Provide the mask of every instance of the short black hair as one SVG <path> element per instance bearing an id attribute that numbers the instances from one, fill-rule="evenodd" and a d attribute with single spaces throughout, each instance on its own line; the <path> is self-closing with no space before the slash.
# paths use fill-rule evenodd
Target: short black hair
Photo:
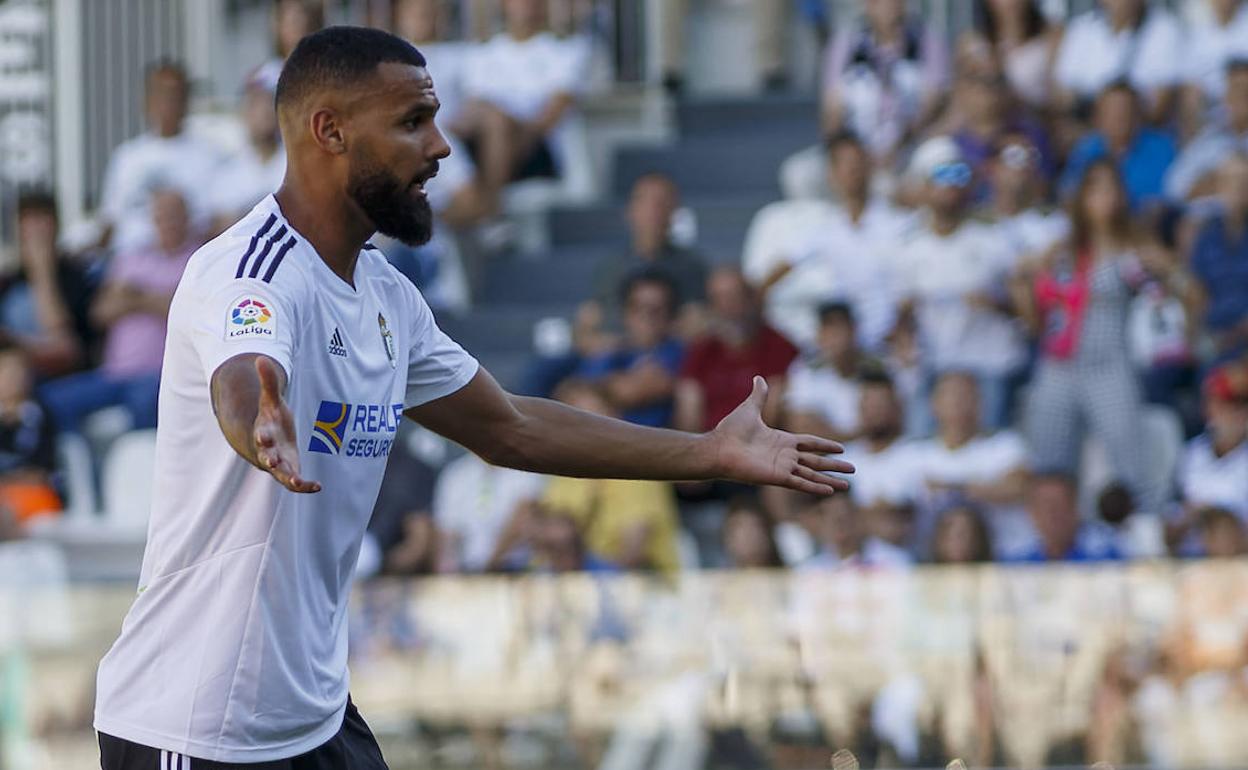
<path id="1" fill-rule="evenodd" d="M 145 82 L 149 82 L 154 77 L 158 75 L 171 75 L 177 78 L 189 87 L 190 78 L 185 66 L 181 61 L 171 57 L 162 57 L 148 63 L 145 68 Z"/>
<path id="2" fill-rule="evenodd" d="M 1097 98 L 1098 100 L 1112 93 L 1124 93 L 1131 97 L 1134 102 L 1138 106 L 1140 99 L 1140 93 L 1128 79 L 1119 77 L 1113 80 L 1104 86 L 1098 93 Z"/>
<path id="3" fill-rule="evenodd" d="M 55 197 L 49 190 L 41 188 L 33 188 L 20 193 L 17 200 L 17 217 L 30 213 L 46 213 L 58 219 L 58 205 Z"/>
<path id="4" fill-rule="evenodd" d="M 629 298 L 637 287 L 644 284 L 661 285 L 665 290 L 668 297 L 668 304 L 669 316 L 674 317 L 682 302 L 682 298 L 677 283 L 667 271 L 654 267 L 644 267 L 627 275 L 620 285 L 619 298 L 622 305 L 626 305 Z"/>
<path id="5" fill-rule="evenodd" d="M 420 67 L 426 67 L 426 59 L 414 46 L 401 38 L 379 29 L 350 26 L 331 26 L 308 35 L 299 42 L 284 64 L 277 85 L 275 99 L 278 106 L 297 102 L 319 89 L 349 87 L 372 75 L 378 66 L 384 63 L 397 63 Z"/>
<path id="6" fill-rule="evenodd" d="M 833 132 L 824 139 L 824 146 L 829 159 L 841 148 L 847 146 L 855 148 L 864 154 L 868 152 L 866 144 L 856 132 L 846 128 Z"/>
<path id="7" fill-rule="evenodd" d="M 818 309 L 818 318 L 820 327 L 835 322 L 843 323 L 852 326 L 857 322 L 851 304 L 838 300 L 823 302 Z"/>

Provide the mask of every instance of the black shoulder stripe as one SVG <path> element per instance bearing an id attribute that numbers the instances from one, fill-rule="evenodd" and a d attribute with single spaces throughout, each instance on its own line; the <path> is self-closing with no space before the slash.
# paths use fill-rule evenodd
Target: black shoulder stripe
<path id="1" fill-rule="evenodd" d="M 253 263 L 251 269 L 247 276 L 251 278 L 256 278 L 263 264 L 274 244 L 280 241 L 287 234 L 287 229 L 285 225 L 281 225 L 266 241 L 264 246 Z"/>
<path id="2" fill-rule="evenodd" d="M 270 214 L 268 218 L 264 224 L 251 238 L 249 246 L 239 263 L 235 278 L 242 278 L 248 261 L 254 252 L 260 240 L 276 222 L 277 218 L 275 214 Z"/>
<path id="3" fill-rule="evenodd" d="M 277 251 L 271 263 L 262 280 L 270 283 L 277 270 L 288 251 L 295 245 L 296 241 L 295 237 L 291 236 Z"/>

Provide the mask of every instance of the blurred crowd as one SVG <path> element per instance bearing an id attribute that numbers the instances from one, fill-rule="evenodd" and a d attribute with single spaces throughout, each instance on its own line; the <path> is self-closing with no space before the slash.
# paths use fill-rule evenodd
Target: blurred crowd
<path id="1" fill-rule="evenodd" d="M 649 426 L 696 431 L 711 429 L 748 395 L 755 373 L 770 384 L 764 416 L 776 426 L 840 440 L 858 469 L 849 494 L 823 500 L 724 484 L 548 479 L 486 465 L 413 428 L 399 441 L 361 569 L 364 574 L 592 569 L 672 572 L 688 567 L 901 568 L 916 562 L 1073 561 L 1240 555 L 1248 543 L 1248 1 L 1194 0 L 1180 14 L 1144 0 L 1104 0 L 1073 18 L 1050 18 L 1036 0 L 975 0 L 973 27 L 951 41 L 897 0 L 862 0 L 852 24 L 833 24 L 822 3 L 780 3 L 757 19 L 759 82 L 773 92 L 791 87 L 772 27 L 790 9 L 810 21 L 822 44 L 819 113 L 823 140 L 776 168 L 785 197 L 756 212 L 737 262 L 701 253 L 677 185 L 658 168 L 636 180 L 625 206 L 630 238 L 596 268 L 594 288 L 571 320 L 571 345 L 534 358 L 524 391 Z M 54 197 L 30 190 L 17 206 L 19 267 L 0 283 L 0 493 L 10 534 L 58 507 L 57 434 L 100 435 L 102 412 L 127 430 L 154 426 L 166 311 L 188 255 L 279 185 L 285 165 L 271 100 L 283 59 L 302 36 L 326 23 L 321 2 L 275 0 L 273 59 L 257 64 L 238 95 L 239 142 L 227 149 L 187 130 L 191 83 L 177 61 L 154 62 L 145 74 L 145 132 L 115 148 L 102 183 L 98 241 L 73 254 L 60 251 Z M 511 184 L 565 174 L 565 135 L 593 69 L 591 4 L 572 2 L 395 0 L 378 23 L 413 41 L 427 57 L 443 104 L 438 119 L 455 150 L 429 188 L 441 235 L 422 248 L 383 244 L 395 265 L 425 291 L 435 308 L 453 306 L 445 285 L 455 234 L 488 243 L 506 235 L 505 197 Z M 662 84 L 674 99 L 685 99 L 680 11 L 662 38 Z M 462 39 L 463 7 L 498 24 L 472 43 Z"/>

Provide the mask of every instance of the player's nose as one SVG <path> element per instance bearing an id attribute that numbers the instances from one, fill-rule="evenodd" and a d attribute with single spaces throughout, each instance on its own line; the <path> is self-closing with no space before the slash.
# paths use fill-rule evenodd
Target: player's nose
<path id="1" fill-rule="evenodd" d="M 449 144 L 441 130 L 435 124 L 434 129 L 434 140 L 431 144 L 427 156 L 429 160 L 441 160 L 447 157 L 451 154 L 451 149 Z"/>

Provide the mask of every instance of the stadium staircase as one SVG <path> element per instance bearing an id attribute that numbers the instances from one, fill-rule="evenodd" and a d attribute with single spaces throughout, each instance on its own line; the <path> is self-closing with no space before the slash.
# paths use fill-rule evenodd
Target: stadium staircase
<path id="1" fill-rule="evenodd" d="M 505 386 L 516 387 L 533 353 L 533 326 L 544 317 L 570 317 L 577 303 L 590 296 L 596 264 L 627 247 L 626 201 L 633 182 L 643 174 L 659 170 L 674 179 L 682 191 L 682 202 L 697 217 L 697 248 L 713 262 L 736 263 L 750 219 L 760 207 L 779 198 L 778 166 L 792 153 L 812 144 L 817 138 L 817 107 L 811 97 L 784 96 L 751 98 L 694 98 L 676 106 L 677 140 L 664 145 L 624 146 L 615 150 L 605 201 L 591 205 L 553 208 L 548 215 L 551 248 L 542 255 L 503 254 L 493 258 L 485 269 L 471 311 L 462 316 L 442 315 L 438 322 L 482 362 Z"/>

